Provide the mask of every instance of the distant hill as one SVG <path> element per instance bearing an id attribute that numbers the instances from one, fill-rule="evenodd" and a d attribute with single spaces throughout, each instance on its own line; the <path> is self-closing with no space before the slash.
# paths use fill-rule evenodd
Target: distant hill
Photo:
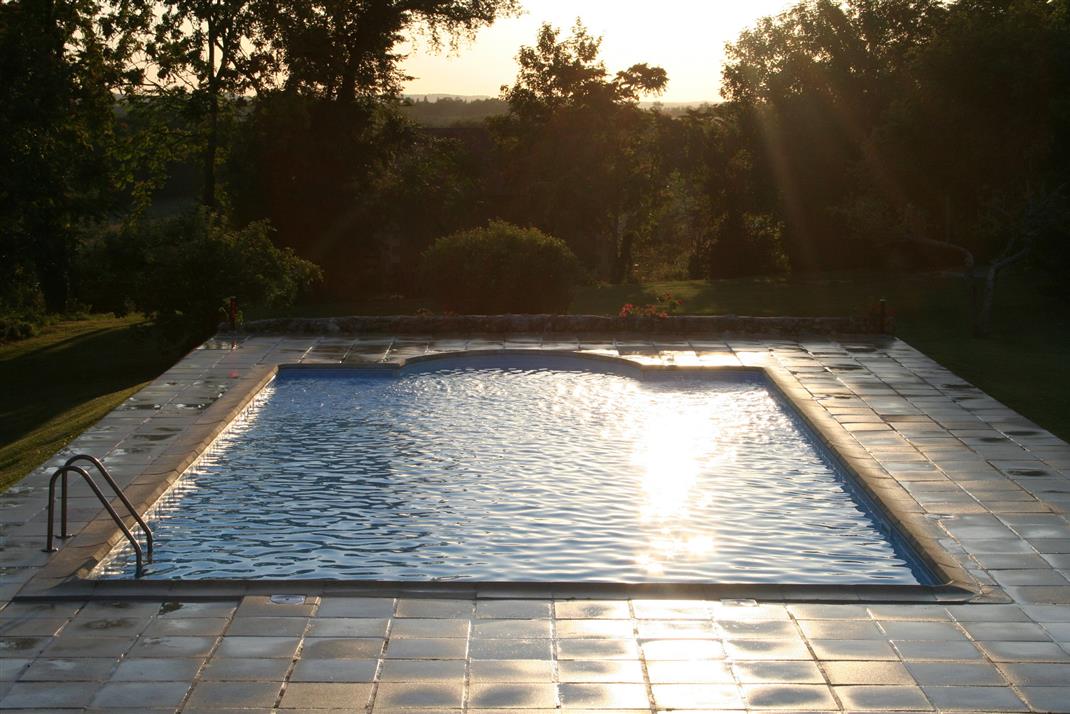
<path id="1" fill-rule="evenodd" d="M 402 111 L 406 116 L 421 125 L 436 128 L 481 124 L 486 118 L 507 113 L 507 104 L 500 99 L 489 97 L 467 97 L 452 95 L 433 95 L 406 96 Z"/>
<path id="2" fill-rule="evenodd" d="M 422 126 L 434 128 L 441 128 L 478 125 L 489 117 L 506 114 L 508 110 L 508 104 L 499 98 L 485 96 L 438 94 L 425 94 L 421 95 L 405 95 L 405 104 L 401 111 L 408 117 Z M 649 101 L 641 102 L 641 106 L 648 109 L 655 109 L 671 116 L 681 115 L 692 109 L 708 106 L 708 103 L 694 103 Z"/>

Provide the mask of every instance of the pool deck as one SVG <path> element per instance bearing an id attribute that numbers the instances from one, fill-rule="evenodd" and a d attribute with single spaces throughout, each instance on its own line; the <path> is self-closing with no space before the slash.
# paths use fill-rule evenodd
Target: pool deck
<path id="1" fill-rule="evenodd" d="M 875 336 L 774 339 L 625 335 L 589 339 L 555 334 L 450 338 L 413 336 L 263 336 L 208 341 L 0 498 L 3 551 L 0 556 L 0 706 L 3 711 L 285 712 L 530 712 L 563 709 L 575 712 L 740 711 L 1070 711 L 1070 447 L 897 339 Z M 43 552 L 48 478 L 71 454 L 98 454 L 140 508 L 152 503 L 282 364 L 389 364 L 440 352 L 507 349 L 566 350 L 626 359 L 657 367 L 763 367 L 952 580 L 955 588 L 912 592 L 829 588 L 680 594 L 527 587 L 411 588 L 394 593 L 348 584 L 215 584 L 124 583 L 115 590 L 80 577 L 118 535 L 83 485 L 72 484 L 71 537 L 52 555 Z"/>

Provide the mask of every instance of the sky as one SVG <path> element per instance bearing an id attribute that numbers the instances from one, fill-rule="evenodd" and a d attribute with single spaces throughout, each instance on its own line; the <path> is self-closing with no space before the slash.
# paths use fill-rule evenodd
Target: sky
<path id="1" fill-rule="evenodd" d="M 761 17 L 779 13 L 798 0 L 523 0 L 524 12 L 520 17 L 501 19 L 479 33 L 473 43 L 462 42 L 455 53 L 434 51 L 417 38 L 406 50 L 408 57 L 402 67 L 413 79 L 404 87 L 407 94 L 443 94 L 497 96 L 503 84 L 511 84 L 517 72 L 515 57 L 521 45 L 533 45 L 540 24 L 549 22 L 566 34 L 579 16 L 593 36 L 603 36 L 602 58 L 611 74 L 641 61 L 665 68 L 670 81 L 661 101 L 694 103 L 719 100 L 719 87 L 724 45 Z"/>

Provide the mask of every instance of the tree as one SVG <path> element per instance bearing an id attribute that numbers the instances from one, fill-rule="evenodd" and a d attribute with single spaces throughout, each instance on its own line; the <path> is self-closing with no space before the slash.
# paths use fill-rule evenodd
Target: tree
<path id="1" fill-rule="evenodd" d="M 407 32 L 421 34 L 437 47 L 446 37 L 454 43 L 460 38 L 472 38 L 478 29 L 489 25 L 498 17 L 519 11 L 519 0 L 308 0 L 275 3 L 265 15 L 266 35 L 281 54 L 280 60 L 285 73 L 284 86 L 291 91 L 345 102 L 364 97 L 396 97 L 405 78 L 398 65 L 402 57 L 396 50 Z"/>
<path id="2" fill-rule="evenodd" d="M 637 106 L 641 95 L 662 93 L 668 81 L 664 69 L 639 63 L 611 76 L 598 58 L 601 39 L 592 37 L 578 20 L 568 37 L 562 39 L 560 31 L 544 23 L 534 45 L 522 47 L 517 57 L 520 68 L 514 85 L 502 88 L 502 95 L 509 105 L 509 115 L 491 120 L 501 154 L 502 183 L 513 188 L 512 202 L 503 209 L 515 223 L 531 222 L 565 240 L 585 264 L 604 277 L 620 280 L 630 267 L 636 233 L 656 192 L 651 185 L 658 173 L 658 156 L 650 150 L 655 117 Z"/>
<path id="3" fill-rule="evenodd" d="M 750 138 L 759 182 L 771 186 L 773 199 L 764 209 L 783 217 L 787 227 L 787 247 L 795 269 L 858 267 L 873 259 L 868 241 L 853 240 L 842 215 L 831 209 L 853 197 L 861 176 L 903 206 L 907 203 L 890 172 L 890 161 L 877 140 L 876 131 L 891 101 L 911 83 L 909 59 L 934 36 L 946 11 L 939 0 L 808 0 L 778 16 L 764 19 L 727 48 L 723 77 L 724 96 L 742 109 L 743 130 Z"/>
<path id="4" fill-rule="evenodd" d="M 1066 107 L 1070 105 L 1070 8 L 1066 3 L 1041 0 L 961 0 L 949 8 L 939 33 L 912 56 L 911 74 L 916 81 L 891 104 L 881 131 L 899 185 L 919 214 L 915 229 L 900 237 L 900 242 L 947 246 L 962 256 L 963 267 L 974 298 L 974 332 L 981 336 L 991 331 L 990 316 L 999 273 L 1024 260 L 1050 234 L 1051 216 L 1063 213 L 1063 188 L 1070 177 L 1065 161 L 1070 120 Z"/>
<path id="5" fill-rule="evenodd" d="M 218 206 L 217 178 L 223 113 L 231 108 L 231 103 L 271 85 L 280 69 L 278 51 L 267 39 L 265 18 L 276 9 L 270 0 L 157 0 L 141 0 L 145 9 L 151 12 L 156 7 L 155 20 L 145 46 L 148 66 L 144 68 L 145 88 L 152 93 L 184 97 L 189 114 L 201 125 L 202 181 L 202 204 L 214 209 Z"/>
<path id="6" fill-rule="evenodd" d="M 35 280 L 49 312 L 66 310 L 71 291 L 71 267 L 79 229 L 116 206 L 123 170 L 116 154 L 114 101 L 112 91 L 127 82 L 126 63 L 133 48 L 125 33 L 139 21 L 135 14 L 94 0 L 55 2 L 27 0 L 0 4 L 0 134 L 5 138 L 0 144 L 0 276 L 5 282 Z"/>

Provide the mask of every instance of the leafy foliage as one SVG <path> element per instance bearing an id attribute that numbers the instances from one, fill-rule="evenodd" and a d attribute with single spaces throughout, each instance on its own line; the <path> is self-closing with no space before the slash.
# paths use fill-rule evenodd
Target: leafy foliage
<path id="1" fill-rule="evenodd" d="M 455 233 L 439 239 L 424 253 L 421 271 L 424 286 L 430 295 L 446 309 L 464 313 L 562 313 L 566 311 L 579 275 L 576 259 L 565 243 L 534 228 L 523 228 L 501 221 L 492 221 L 485 227 Z"/>
<path id="2" fill-rule="evenodd" d="M 578 21 L 567 38 L 547 23 L 541 27 L 535 45 L 521 48 L 517 58 L 520 67 L 514 86 L 502 88 L 510 109 L 509 115 L 491 120 L 499 151 L 499 185 L 516 188 L 504 198 L 499 215 L 531 223 L 562 237 L 588 268 L 605 278 L 621 279 L 630 269 L 636 234 L 643 230 L 644 217 L 658 194 L 652 179 L 658 173 L 658 157 L 652 139 L 656 130 L 652 114 L 637 107 L 640 95 L 661 93 L 667 82 L 665 70 L 639 63 L 611 77 L 598 56 L 601 39 L 592 37 Z"/>
<path id="3" fill-rule="evenodd" d="M 272 243 L 269 224 L 261 222 L 252 223 L 241 229 L 231 228 L 218 216 L 202 209 L 183 216 L 131 225 L 113 234 L 102 236 L 84 252 L 82 267 L 84 274 L 96 277 L 84 285 L 84 298 L 96 309 L 123 314 L 129 311 L 138 311 L 162 321 L 183 323 L 199 329 L 219 322 L 218 309 L 226 297 L 234 296 L 242 307 L 279 307 L 289 305 L 320 278 L 320 271 L 315 265 Z"/>

